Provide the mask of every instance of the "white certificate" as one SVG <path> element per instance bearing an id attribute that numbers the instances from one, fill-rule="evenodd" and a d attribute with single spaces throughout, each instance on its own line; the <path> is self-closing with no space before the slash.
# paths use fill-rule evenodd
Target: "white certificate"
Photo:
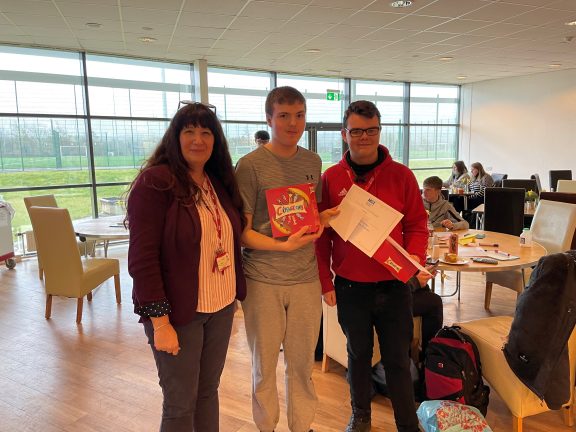
<path id="1" fill-rule="evenodd" d="M 332 227 L 344 240 L 348 240 L 371 258 L 374 254 L 402 218 L 402 214 L 370 193 L 354 184 L 348 192 L 339 207 L 340 213 L 329 222 Z"/>

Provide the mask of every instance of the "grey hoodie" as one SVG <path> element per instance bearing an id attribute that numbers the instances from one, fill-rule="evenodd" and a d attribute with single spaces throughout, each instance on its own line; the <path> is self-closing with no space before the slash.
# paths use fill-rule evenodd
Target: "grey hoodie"
<path id="1" fill-rule="evenodd" d="M 469 225 L 454 208 L 450 202 L 444 199 L 444 197 L 440 194 L 439 198 L 435 203 L 431 203 L 422 198 L 425 209 L 429 212 L 429 220 L 435 228 L 440 227 L 443 220 L 447 219 L 453 222 L 455 230 L 468 229 Z"/>

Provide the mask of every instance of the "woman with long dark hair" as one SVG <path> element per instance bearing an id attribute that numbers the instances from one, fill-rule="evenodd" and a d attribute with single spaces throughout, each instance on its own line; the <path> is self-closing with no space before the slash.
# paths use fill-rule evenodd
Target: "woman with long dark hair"
<path id="1" fill-rule="evenodd" d="M 469 182 L 470 178 L 466 165 L 463 161 L 454 161 L 452 168 L 452 173 L 450 176 L 443 184 L 444 187 L 455 187 L 462 188 Z"/>
<path id="2" fill-rule="evenodd" d="M 160 432 L 190 431 L 215 432 L 219 430 L 218 386 L 227 351 L 235 308 L 235 299 L 245 299 L 246 288 L 241 259 L 240 237 L 244 226 L 243 205 L 236 182 L 228 145 L 214 107 L 199 103 L 186 102 L 176 113 L 158 146 L 133 183 L 129 192 L 127 215 L 130 232 L 128 267 L 133 280 L 134 312 L 140 316 L 154 356 L 164 398 Z"/>

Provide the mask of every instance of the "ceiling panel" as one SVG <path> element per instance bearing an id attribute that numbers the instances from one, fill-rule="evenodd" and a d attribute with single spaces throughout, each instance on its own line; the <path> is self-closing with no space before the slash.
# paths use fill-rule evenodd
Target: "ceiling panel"
<path id="1" fill-rule="evenodd" d="M 286 20 L 282 20 L 259 18 L 240 17 L 236 17 L 230 24 L 228 28 L 236 30 L 250 31 L 269 32 L 276 31 L 282 27 L 287 21 Z"/>
<path id="2" fill-rule="evenodd" d="M 473 20 L 463 19 L 453 19 L 430 29 L 431 31 L 438 32 L 457 33 L 455 34 L 464 33 L 468 33 L 491 24 L 490 22 Z"/>
<path id="3" fill-rule="evenodd" d="M 468 34 L 477 35 L 497 37 L 502 37 L 509 36 L 521 31 L 528 29 L 530 27 L 524 25 L 504 23 L 498 23 L 494 24 L 491 24 L 479 29 L 473 30 Z"/>
<path id="4" fill-rule="evenodd" d="M 58 6 L 61 12 L 64 17 L 84 17 L 88 21 L 98 21 L 99 19 L 112 20 L 116 20 L 120 19 L 120 16 L 118 8 L 106 5 L 96 4 L 76 3 L 68 2 L 64 5 L 60 5 Z"/>
<path id="5" fill-rule="evenodd" d="M 447 21 L 446 18 L 424 16 L 414 15 L 408 15 L 401 19 L 394 22 L 387 26 L 389 28 L 420 31 L 432 28 L 437 26 Z"/>
<path id="6" fill-rule="evenodd" d="M 397 13 L 388 12 L 359 11 L 352 16 L 347 19 L 344 26 L 359 26 L 378 27 L 385 26 L 398 20 L 404 17 L 405 15 Z"/>
<path id="7" fill-rule="evenodd" d="M 544 25 L 552 21 L 557 21 L 566 17 L 566 13 L 565 11 L 542 8 L 529 12 L 513 17 L 507 19 L 506 22 L 517 24 L 532 25 L 537 26 Z"/>
<path id="8" fill-rule="evenodd" d="M 293 19 L 303 21 L 326 24 L 336 24 L 344 21 L 348 24 L 347 19 L 355 13 L 355 10 L 351 9 L 332 8 L 313 6 L 309 6 L 299 12 L 300 13 Z"/>
<path id="9" fill-rule="evenodd" d="M 183 11 L 188 12 L 205 13 L 209 12 L 215 14 L 236 15 L 252 1 L 246 0 L 183 0 L 184 6 Z M 157 0 L 156 3 L 161 3 Z"/>
<path id="10" fill-rule="evenodd" d="M 471 10 L 477 10 L 491 3 L 489 1 L 479 0 L 443 0 L 441 1 L 431 2 L 430 4 L 418 10 L 418 13 L 423 15 L 443 17 L 458 17 L 469 12 Z"/>
<path id="11" fill-rule="evenodd" d="M 305 8 L 303 5 L 299 5 L 279 3 L 269 3 L 261 1 L 252 1 L 241 11 L 240 16 L 259 18 L 284 19 L 291 18 Z"/>
<path id="12" fill-rule="evenodd" d="M 0 12 L 12 12 L 21 13 L 24 11 L 29 11 L 29 13 L 36 15 L 59 15 L 57 9 L 52 2 L 47 1 L 25 0 L 3 0 L 0 4 Z"/>
<path id="13" fill-rule="evenodd" d="M 576 12 L 576 2 L 573 0 L 562 0 L 549 4 L 549 7 L 555 9 L 572 11 Z"/>
<path id="14" fill-rule="evenodd" d="M 414 0 L 411 8 L 392 8 L 389 0 L 165 0 L 1 0 L 0 5 L 0 43 L 19 44 L 86 50 L 90 52 L 118 54 L 187 62 L 203 58 L 215 64 L 323 75 L 347 76 L 358 78 L 407 80 L 458 83 L 457 74 L 469 76 L 464 82 L 549 71 L 548 63 L 557 62 L 564 68 L 576 67 L 576 29 L 563 24 L 576 18 L 576 0 L 447 0 Z M 157 42 L 147 44 L 137 40 L 144 35 L 156 38 Z M 87 22 L 101 23 L 100 29 L 86 26 Z M 319 53 L 305 53 L 308 48 L 321 49 Z M 449 62 L 439 61 L 442 56 L 455 57 Z"/>
<path id="15" fill-rule="evenodd" d="M 11 13 L 5 13 L 6 17 L 13 23 L 20 26 L 26 26 L 30 27 L 34 26 L 46 28 L 56 28 L 60 27 L 65 26 L 65 21 L 58 15 L 49 15 L 45 16 L 41 15 L 34 15 L 22 13 L 23 14 Z"/>
<path id="16" fill-rule="evenodd" d="M 507 3 L 491 3 L 482 8 L 472 11 L 467 14 L 463 15 L 463 18 L 475 20 L 482 20 L 496 22 L 527 12 L 534 10 L 534 7 L 530 6 L 509 4 Z"/>

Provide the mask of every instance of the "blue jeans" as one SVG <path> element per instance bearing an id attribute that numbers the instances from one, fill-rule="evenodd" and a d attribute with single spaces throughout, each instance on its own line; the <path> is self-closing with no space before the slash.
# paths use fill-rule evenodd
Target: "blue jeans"
<path id="1" fill-rule="evenodd" d="M 363 415 L 369 415 L 372 392 L 372 379 L 373 329 L 375 329 L 379 340 L 382 363 L 384 367 L 398 432 L 418 432 L 418 426 L 410 368 L 409 351 L 413 333 L 412 302 L 411 291 L 407 285 L 398 281 L 387 281 L 368 283 L 352 281 L 336 276 L 335 283 L 338 311 L 338 319 L 342 329 L 347 338 L 348 365 L 351 399 L 353 410 Z"/>
<path id="2" fill-rule="evenodd" d="M 155 350 L 153 330 L 151 321 L 144 321 L 145 331 L 152 349 L 158 371 L 159 381 L 164 397 L 160 432 L 219 432 L 219 407 L 218 390 L 220 378 L 224 365 L 230 337 L 235 307 L 234 302 L 223 309 L 214 313 L 197 313 L 193 321 L 186 325 L 175 327 L 181 349 L 177 356 Z"/>

